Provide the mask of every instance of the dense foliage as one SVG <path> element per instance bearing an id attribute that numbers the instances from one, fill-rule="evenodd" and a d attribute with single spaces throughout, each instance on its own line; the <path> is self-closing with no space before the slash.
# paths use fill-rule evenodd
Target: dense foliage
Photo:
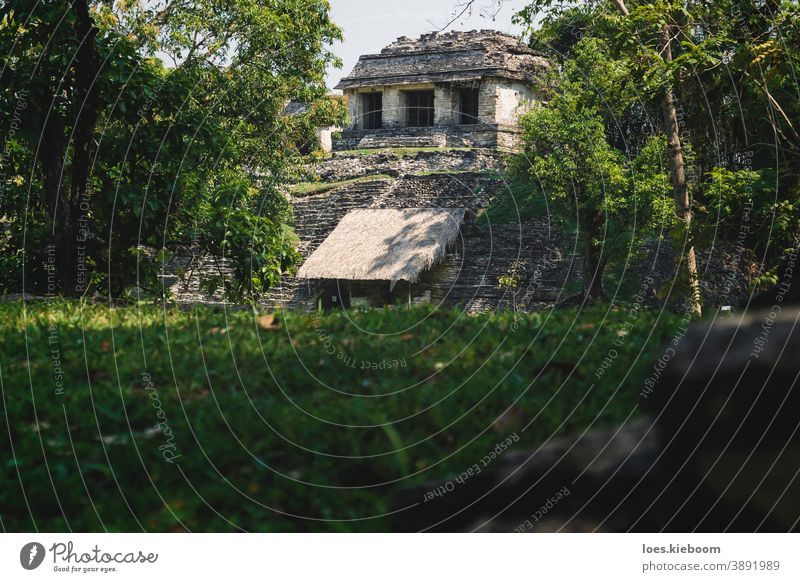
<path id="1" fill-rule="evenodd" d="M 569 310 L 519 316 L 509 313 L 471 317 L 458 312 L 427 309 L 332 313 L 326 316 L 283 314 L 275 318 L 246 311 L 122 309 L 58 302 L 33 304 L 0 304 L 0 389 L 4 414 L 0 416 L 0 449 L 10 452 L 0 469 L 0 517 L 5 530 L 135 530 L 386 530 L 385 510 L 394 491 L 460 473 L 513 433 L 520 436 L 514 450 L 535 446 L 564 432 L 616 425 L 639 412 L 643 387 L 665 339 L 681 324 L 674 315 L 596 309 L 580 313 Z"/>
<path id="2" fill-rule="evenodd" d="M 225 0 L 136 2 L 20 0 L 0 3 L 0 48 L 4 64 L 0 76 L 0 133 L 3 137 L 0 212 L 5 224 L 0 247 L 0 290 L 72 295 L 96 292 L 117 296 L 134 286 L 159 292 L 153 274 L 159 260 L 145 261 L 144 247 L 158 251 L 191 244 L 232 259 L 236 271 L 229 291 L 240 298 L 261 293 L 296 259 L 290 209 L 275 184 L 293 171 L 299 157 L 315 139 L 314 128 L 341 115 L 341 104 L 325 97 L 324 68 L 336 58 L 325 47 L 341 33 L 329 20 L 326 0 L 277 1 Z M 304 113 L 282 115 L 290 99 L 307 104 Z"/>
<path id="3" fill-rule="evenodd" d="M 668 176 L 657 161 L 666 151 L 666 143 L 654 137 L 644 146 L 635 159 L 627 161 L 622 153 L 606 141 L 603 123 L 597 110 L 582 102 L 580 88 L 576 85 L 567 84 L 547 105 L 535 108 L 523 121 L 525 141 L 532 145 L 517 165 L 523 164 L 538 187 L 549 195 L 554 213 L 566 221 L 573 220 L 577 223 L 584 255 L 583 268 L 584 295 L 591 300 L 604 299 L 603 273 L 609 260 L 629 253 L 641 243 L 643 236 L 661 232 L 671 224 L 672 218 Z"/>
<path id="4" fill-rule="evenodd" d="M 562 141 L 559 153 L 568 160 L 560 163 L 522 159 L 518 165 L 546 182 L 544 195 L 570 193 L 572 204 L 599 204 L 597 190 L 603 181 L 602 204 L 613 209 L 616 200 L 637 200 L 636 183 L 661 190 L 652 198 L 663 209 L 662 199 L 675 193 L 673 239 L 675 248 L 691 249 L 694 243 L 708 248 L 716 241 L 735 245 L 762 265 L 762 276 L 752 283 L 762 286 L 777 283 L 783 259 L 800 245 L 800 136 L 797 125 L 800 114 L 797 67 L 800 62 L 799 7 L 796 1 L 761 2 L 753 0 L 629 2 L 618 0 L 557 3 L 550 0 L 534 0 L 517 18 L 528 25 L 531 44 L 555 59 L 553 96 L 546 107 L 533 111 L 526 123 L 529 156 L 543 145 L 546 152 Z M 607 252 L 608 241 L 584 231 L 583 239 Z M 621 190 L 613 189 L 610 171 L 615 168 L 628 174 L 627 183 L 618 175 Z M 552 167 L 568 164 L 570 159 L 587 173 Z M 576 179 L 593 180 L 596 188 L 581 188 Z M 592 152 L 577 152 L 575 140 L 591 147 Z M 669 144 L 653 158 L 654 142 Z M 605 231 L 613 218 L 603 215 L 600 230 Z M 650 148 L 647 164 L 635 161 Z M 647 213 L 646 203 L 638 207 Z"/>

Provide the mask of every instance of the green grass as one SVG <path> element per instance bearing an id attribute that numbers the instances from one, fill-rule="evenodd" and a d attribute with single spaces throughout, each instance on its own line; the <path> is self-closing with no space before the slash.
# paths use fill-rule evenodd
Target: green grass
<path id="1" fill-rule="evenodd" d="M 323 193 L 334 189 L 356 183 L 380 180 L 393 179 L 389 175 L 377 173 L 378 174 L 370 174 L 336 182 L 325 182 L 321 181 L 309 182 L 302 182 L 290 185 L 289 190 L 293 195 L 300 196 Z"/>
<path id="2" fill-rule="evenodd" d="M 246 310 L 105 307 L 58 302 L 0 304 L 0 374 L 4 414 L 0 415 L 0 449 L 6 452 L 0 472 L 0 518 L 6 531 L 140 531 L 234 531 L 372 531 L 385 529 L 388 498 L 399 488 L 450 477 L 470 467 L 513 431 L 521 437 L 514 449 L 530 448 L 564 432 L 614 425 L 624 420 L 638 403 L 638 393 L 663 340 L 678 326 L 677 317 L 642 312 L 633 320 L 626 311 L 562 311 L 522 316 L 516 323 L 511 313 L 466 316 L 458 312 L 426 308 L 336 312 L 318 318 L 312 314 L 282 313 L 276 323 Z M 594 373 L 612 348 L 619 354 L 599 381 Z M 515 414 L 501 429 L 494 420 L 513 403 Z M 171 434 L 152 430 L 160 420 Z M 163 450 L 179 456 L 167 463 Z"/>

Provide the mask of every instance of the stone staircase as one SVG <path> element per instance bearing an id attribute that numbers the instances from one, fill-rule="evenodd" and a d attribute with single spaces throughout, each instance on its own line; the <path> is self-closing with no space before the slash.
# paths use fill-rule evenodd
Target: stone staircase
<path id="1" fill-rule="evenodd" d="M 320 160 L 309 169 L 312 174 L 322 181 L 337 182 L 366 176 L 370 174 L 384 174 L 394 176 L 400 176 L 434 172 L 453 172 L 462 171 L 485 172 L 499 172 L 503 170 L 504 163 L 502 155 L 493 150 L 483 149 L 463 149 L 459 150 L 447 149 L 423 150 L 408 152 L 390 150 L 377 150 L 373 153 L 337 153 L 331 157 Z"/>
<path id="2" fill-rule="evenodd" d="M 565 284 L 580 278 L 579 261 L 572 261 L 573 241 L 544 219 L 509 225 L 481 225 L 476 218 L 506 186 L 498 173 L 501 161 L 495 152 L 487 150 L 438 150 L 419 152 L 413 155 L 399 155 L 389 152 L 364 155 L 336 155 L 316 166 L 317 175 L 326 175 L 333 187 L 327 191 L 292 196 L 296 232 L 300 238 L 299 253 L 304 261 L 315 251 L 349 211 L 362 208 L 464 208 L 468 211 L 459 237 L 440 265 L 422 274 L 420 284 L 429 291 L 433 304 L 475 311 L 510 307 L 514 303 L 512 294 L 499 286 L 499 278 L 515 268 L 522 278 L 516 296 L 516 304 L 528 305 L 555 301 L 562 297 Z M 229 275 L 230 269 L 224 260 L 189 252 L 176 254 L 167 269 L 169 282 L 179 302 L 222 302 L 222 295 L 206 296 L 201 283 L 204 278 Z M 279 285 L 272 288 L 263 302 L 263 307 L 313 310 L 316 306 L 316 288 L 313 282 L 285 276 Z"/>
<path id="3" fill-rule="evenodd" d="M 521 281 L 517 291 L 517 304 L 523 306 L 539 303 L 550 303 L 564 297 L 565 284 L 580 278 L 580 261 L 574 261 L 570 251 L 571 241 L 542 220 L 514 225 L 486 225 L 468 224 L 462 230 L 462 237 L 440 266 L 425 275 L 424 283 L 431 288 L 433 300 L 445 307 L 460 307 L 472 311 L 511 307 L 513 303 L 513 294 L 499 285 L 499 279 L 510 272 L 516 264 Z"/>
<path id="4" fill-rule="evenodd" d="M 488 205 L 491 198 L 502 186 L 502 181 L 495 177 L 479 172 L 455 172 L 439 174 L 403 176 L 397 180 L 395 185 L 385 193 L 384 197 L 376 199 L 371 206 L 375 208 L 464 208 L 473 215 Z"/>
<path id="5" fill-rule="evenodd" d="M 546 220 L 542 219 L 522 224 L 481 226 L 477 224 L 476 217 L 505 186 L 501 178 L 481 167 L 480 171 L 459 170 L 438 173 L 404 174 L 393 179 L 379 178 L 351 183 L 322 193 L 294 197 L 295 229 L 301 240 L 299 250 L 304 260 L 316 249 L 350 210 L 360 208 L 464 208 L 469 211 L 459 239 L 439 266 L 423 274 L 420 283 L 431 292 L 431 299 L 434 303 L 449 307 L 459 306 L 472 311 L 511 306 L 512 295 L 499 286 L 498 279 L 518 264 L 522 282 L 517 295 L 519 300 L 529 303 L 555 301 L 561 296 L 565 283 L 580 275 L 578 266 L 572 259 L 572 242 Z M 286 276 L 280 285 L 271 291 L 266 302 L 269 306 L 311 309 L 315 308 L 314 287 L 306 281 Z"/>
<path id="6" fill-rule="evenodd" d="M 353 209 L 370 207 L 374 200 L 382 196 L 394 186 L 394 180 L 378 179 L 349 184 L 323 193 L 293 197 L 292 202 L 294 208 L 295 230 L 301 240 L 299 251 L 305 260 L 325 239 L 348 212 Z"/>
<path id="7" fill-rule="evenodd" d="M 582 278 L 581 259 L 576 254 L 575 238 L 542 217 L 517 224 L 480 224 L 479 214 L 506 187 L 498 171 L 499 157 L 487 150 L 420 151 L 410 156 L 387 152 L 363 155 L 337 154 L 317 167 L 318 175 L 327 174 L 333 187 L 323 192 L 293 196 L 295 230 L 300 239 L 299 251 L 303 261 L 313 253 L 350 210 L 364 208 L 464 208 L 468 210 L 460 235 L 439 265 L 421 275 L 420 286 L 430 292 L 430 300 L 437 305 L 480 311 L 509 308 L 513 304 L 526 308 L 555 303 L 576 291 Z M 172 255 L 161 278 L 180 303 L 223 303 L 221 291 L 208 296 L 201 281 L 216 276 L 229 276 L 231 270 L 226 260 L 185 249 Z M 701 272 L 721 273 L 720 277 L 701 277 L 704 296 L 711 304 L 731 304 L 748 293 L 746 282 L 752 272 L 740 273 L 743 261 L 726 249 L 717 248 L 713 255 L 707 250 L 698 250 L 698 260 Z M 278 286 L 272 288 L 263 302 L 264 307 L 310 310 L 316 308 L 316 289 L 314 283 L 286 275 Z M 668 242 L 654 241 L 646 247 L 645 257 L 631 263 L 632 277 L 653 277 L 655 290 L 669 283 L 674 274 L 674 257 Z M 515 293 L 500 287 L 499 278 L 510 273 L 514 268 L 522 280 Z"/>
<path id="8" fill-rule="evenodd" d="M 300 239 L 298 250 L 303 260 L 309 257 L 335 228 L 338 223 L 350 210 L 369 207 L 375 199 L 383 196 L 395 186 L 396 180 L 378 179 L 353 183 L 321 193 L 292 197 L 295 222 L 294 228 Z M 309 282 L 292 276 L 285 276 L 279 285 L 271 289 L 264 301 L 266 307 L 312 310 L 315 308 L 315 290 Z"/>

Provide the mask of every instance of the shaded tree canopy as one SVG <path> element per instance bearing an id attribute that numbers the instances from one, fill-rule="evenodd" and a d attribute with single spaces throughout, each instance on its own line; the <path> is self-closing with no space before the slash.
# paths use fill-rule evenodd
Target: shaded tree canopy
<path id="1" fill-rule="evenodd" d="M 575 91 L 580 106 L 594 110 L 593 120 L 602 120 L 604 143 L 634 161 L 654 138 L 667 139 L 669 146 L 660 163 L 669 173 L 675 196 L 675 214 L 683 228 L 672 228 L 676 248 L 691 249 L 695 242 L 708 246 L 722 238 L 750 251 L 762 267 L 760 276 L 751 282 L 755 289 L 777 284 L 786 257 L 798 248 L 800 241 L 800 141 L 797 124 L 800 117 L 800 90 L 797 83 L 800 54 L 800 5 L 795 1 L 762 2 L 753 0 L 630 2 L 603 0 L 561 3 L 550 0 L 535 0 L 516 16 L 518 22 L 526 24 L 531 45 L 545 52 L 556 62 L 557 96 L 547 108 L 558 111 L 564 91 Z M 528 147 L 535 149 L 541 136 L 529 135 Z M 560 186 L 571 185 L 565 178 Z"/>
<path id="2" fill-rule="evenodd" d="M 191 243 L 232 259 L 237 276 L 228 291 L 241 298 L 261 294 L 296 261 L 290 207 L 275 185 L 296 168 L 303 152 L 315 140 L 314 127 L 337 120 L 342 114 L 341 104 L 327 97 L 324 81 L 325 66 L 337 60 L 327 47 L 341 32 L 330 20 L 325 0 L 276 1 L 225 0 L 139 2 L 78 0 L 71 2 L 22 0 L 0 3 L 0 50 L 5 58 L 0 80 L 0 132 L 4 135 L 0 211 L 6 222 L 0 250 L 3 289 L 81 295 L 91 289 L 114 296 L 135 285 L 156 290 L 153 262 L 143 260 L 142 246 L 160 249 Z M 309 105 L 303 115 L 281 115 L 287 102 L 294 99 Z"/>

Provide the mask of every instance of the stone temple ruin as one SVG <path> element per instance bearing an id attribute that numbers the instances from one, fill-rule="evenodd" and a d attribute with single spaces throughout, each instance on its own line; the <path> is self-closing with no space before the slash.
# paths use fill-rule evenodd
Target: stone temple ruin
<path id="1" fill-rule="evenodd" d="M 516 38 L 493 30 L 425 34 L 415 40 L 403 36 L 377 54 L 363 55 L 351 72 L 337 86 L 345 96 L 351 124 L 332 135 L 330 155 L 311 168 L 312 180 L 287 187 L 294 213 L 302 264 L 297 276 L 286 276 L 269 294 L 267 306 L 311 310 L 320 308 L 419 304 L 426 303 L 472 311 L 520 306 L 526 309 L 556 302 L 579 290 L 582 273 L 574 235 L 564 232 L 545 215 L 492 223 L 485 209 L 503 199 L 514 210 L 516 204 L 503 177 L 504 153 L 515 149 L 519 141 L 519 118 L 541 99 L 550 62 Z M 671 279 L 674 257 L 667 243 L 655 241 L 649 257 L 637 266 L 659 287 Z M 727 281 L 737 288 L 703 289 L 707 299 L 716 295 L 722 303 L 744 290 L 745 277 L 725 276 L 705 279 Z M 718 249 L 713 259 L 700 252 L 701 268 L 729 272 L 729 257 Z M 196 300 L 198 284 L 193 280 L 172 286 L 179 300 Z M 517 290 L 503 289 L 498 280 L 513 270 L 521 279 Z M 182 268 L 187 271 L 198 261 L 192 257 Z"/>
<path id="2" fill-rule="evenodd" d="M 401 37 L 379 53 L 361 56 L 351 73 L 342 79 L 337 86 L 345 96 L 352 124 L 333 146 L 339 150 L 375 147 L 513 147 L 518 129 L 518 119 L 537 98 L 536 86 L 548 68 L 548 61 L 514 37 L 494 31 L 431 33 L 416 39 Z"/>
<path id="3" fill-rule="evenodd" d="M 548 61 L 514 37 L 495 31 L 431 33 L 414 40 L 403 36 L 377 54 L 362 56 L 352 71 L 337 85 L 346 99 L 351 124 L 332 140 L 333 155 L 315 167 L 320 186 L 307 192 L 293 191 L 292 198 L 303 263 L 297 277 L 287 279 L 271 298 L 278 304 L 307 309 L 371 305 L 431 303 L 487 310 L 509 300 L 497 280 L 519 261 L 541 264 L 534 287 L 527 292 L 538 300 L 554 300 L 579 263 L 565 258 L 563 238 L 543 220 L 532 224 L 486 225 L 477 219 L 503 188 L 501 150 L 513 150 L 518 141 L 519 119 L 539 98 L 539 88 L 549 67 Z"/>

